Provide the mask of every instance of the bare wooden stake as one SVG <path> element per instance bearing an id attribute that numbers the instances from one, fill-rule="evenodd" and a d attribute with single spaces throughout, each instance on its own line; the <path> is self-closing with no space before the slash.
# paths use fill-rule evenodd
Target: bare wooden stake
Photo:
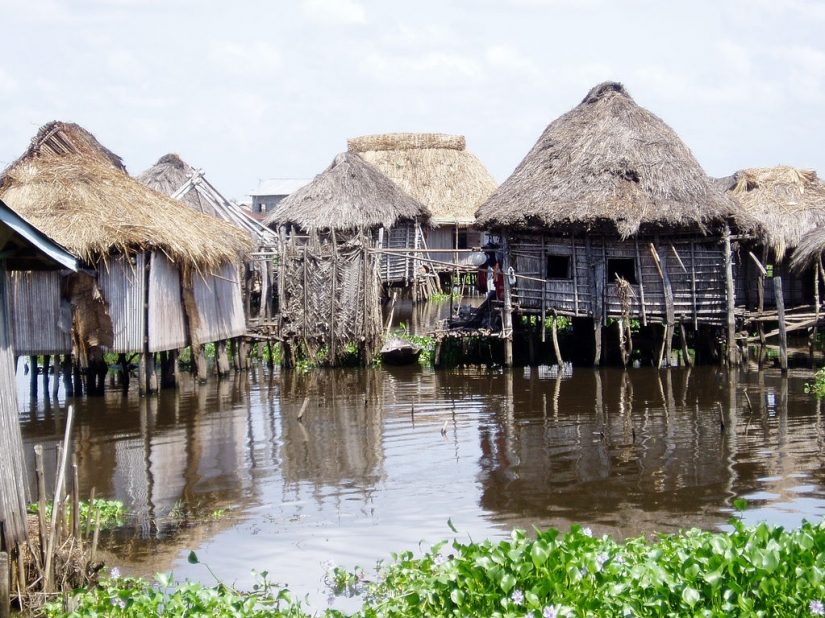
<path id="1" fill-rule="evenodd" d="M 0 618 L 10 618 L 10 578 L 9 555 L 5 552 L 0 552 Z"/>

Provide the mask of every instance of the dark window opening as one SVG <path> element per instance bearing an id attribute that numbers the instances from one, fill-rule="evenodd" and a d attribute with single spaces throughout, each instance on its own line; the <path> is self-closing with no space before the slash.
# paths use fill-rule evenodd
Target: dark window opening
<path id="1" fill-rule="evenodd" d="M 466 230 L 463 231 L 459 230 L 454 237 L 455 249 L 468 249 L 468 235 Z"/>
<path id="2" fill-rule="evenodd" d="M 636 269 L 635 260 L 626 258 L 615 258 L 607 260 L 608 281 L 614 284 L 619 276 L 631 284 L 637 284 Z"/>
<path id="3" fill-rule="evenodd" d="M 546 279 L 571 279 L 570 262 L 570 256 L 548 255 L 546 263 Z"/>

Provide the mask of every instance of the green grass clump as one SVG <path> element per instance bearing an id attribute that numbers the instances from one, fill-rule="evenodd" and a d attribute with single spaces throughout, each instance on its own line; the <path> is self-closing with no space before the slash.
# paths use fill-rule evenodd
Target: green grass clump
<path id="1" fill-rule="evenodd" d="M 79 501 L 79 516 L 81 527 L 93 526 L 96 518 L 96 511 L 100 509 L 100 529 L 108 529 L 118 527 L 124 525 L 127 510 L 123 502 L 118 500 L 94 499 L 91 505 L 85 501 Z M 46 504 L 46 515 L 47 519 L 51 519 L 53 504 L 51 501 Z M 35 503 L 28 506 L 28 511 L 34 514 L 38 514 L 39 510 L 38 504 Z M 67 510 L 67 518 L 69 517 L 70 511 L 70 506 Z"/>

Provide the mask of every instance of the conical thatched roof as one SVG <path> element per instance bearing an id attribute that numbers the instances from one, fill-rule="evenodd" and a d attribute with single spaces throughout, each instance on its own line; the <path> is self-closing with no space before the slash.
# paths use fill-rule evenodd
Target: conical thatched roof
<path id="1" fill-rule="evenodd" d="M 196 213 L 181 203 L 149 188 L 127 174 L 120 159 L 102 146 L 91 134 L 75 124 L 52 122 L 41 129 L 23 156 L 9 166 L 0 177 L 0 197 L 16 211 L 85 262 L 91 263 L 110 254 L 159 249 L 177 263 L 191 265 L 198 269 L 209 269 L 234 260 L 252 244 L 242 231 L 217 219 Z"/>
<path id="2" fill-rule="evenodd" d="M 729 193 L 749 215 L 758 220 L 764 229 L 768 244 L 773 250 L 778 261 L 782 260 L 787 251 L 797 246 L 805 234 L 815 228 L 825 225 L 825 185 L 813 170 L 803 170 L 788 166 L 745 169 L 719 181 Z"/>
<path id="3" fill-rule="evenodd" d="M 377 167 L 398 184 L 410 195 L 426 206 L 432 214 L 434 224 L 458 223 L 469 224 L 474 223 L 476 210 L 497 188 L 498 184 L 478 158 L 467 150 L 464 136 L 427 133 L 397 133 L 362 136 L 348 140 L 348 149 Z"/>
<path id="4" fill-rule="evenodd" d="M 155 190 L 169 196 L 174 195 L 192 176 L 195 170 L 176 153 L 170 153 L 162 157 L 152 166 L 137 176 L 138 181 Z M 197 191 L 189 191 L 179 199 L 195 211 L 212 216 L 218 216 L 213 205 L 211 204 Z"/>
<path id="5" fill-rule="evenodd" d="M 641 226 L 704 230 L 741 212 L 708 177 L 676 133 L 658 117 L 636 104 L 620 83 L 606 82 L 594 87 L 579 105 L 551 123 L 515 171 L 477 211 L 478 223 L 484 226 L 614 232 L 625 238 L 636 233 Z"/>
<path id="6" fill-rule="evenodd" d="M 268 226 L 274 228 L 281 225 L 292 224 L 305 231 L 370 229 L 382 226 L 389 228 L 404 220 L 428 220 L 430 212 L 416 200 L 408 195 L 395 183 L 377 168 L 354 153 L 347 151 L 337 155 L 331 165 L 308 184 L 283 199 L 263 222 Z"/>

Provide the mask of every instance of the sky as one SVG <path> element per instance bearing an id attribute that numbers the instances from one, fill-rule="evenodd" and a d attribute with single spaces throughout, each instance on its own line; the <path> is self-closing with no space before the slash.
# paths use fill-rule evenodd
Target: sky
<path id="1" fill-rule="evenodd" d="M 311 178 L 324 170 L 352 137 L 377 133 L 432 132 L 465 135 L 467 147 L 501 183 L 511 174 L 550 122 L 579 104 L 591 87 L 608 80 L 621 82 L 636 102 L 661 118 L 677 132 L 709 175 L 722 177 L 743 168 L 783 164 L 825 171 L 825 0 L 0 0 L 4 24 L 0 49 L 0 168 L 20 157 L 41 125 L 53 120 L 78 123 L 123 160 L 130 174 L 137 175 L 172 151 L 197 168 L 229 199 L 242 200 L 266 178 Z"/>

